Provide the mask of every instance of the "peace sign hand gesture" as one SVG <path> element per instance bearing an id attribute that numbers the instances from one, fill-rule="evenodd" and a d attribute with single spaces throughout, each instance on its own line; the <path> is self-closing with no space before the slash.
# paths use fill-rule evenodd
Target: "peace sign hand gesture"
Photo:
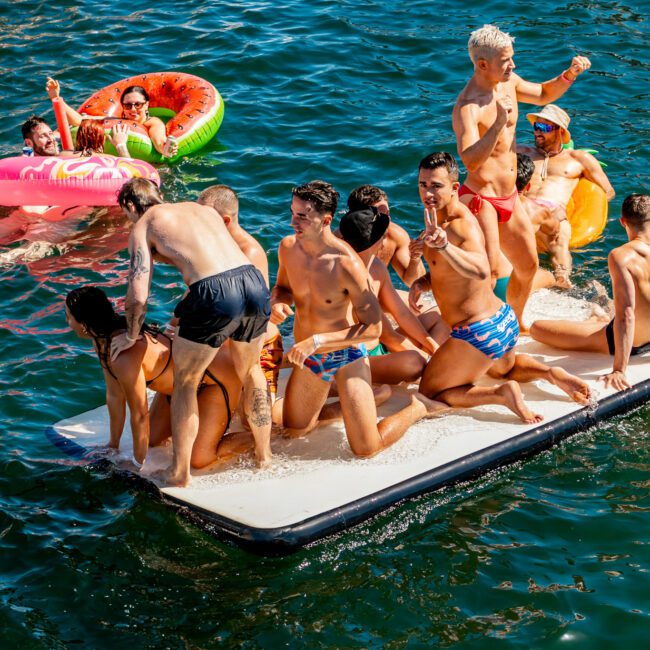
<path id="1" fill-rule="evenodd" d="M 424 243 L 429 247 L 438 250 L 446 249 L 449 244 L 446 231 L 438 226 L 437 221 L 437 215 L 435 207 L 431 207 L 431 213 L 425 206 L 424 213 L 424 217 L 425 231 L 423 239 Z"/>

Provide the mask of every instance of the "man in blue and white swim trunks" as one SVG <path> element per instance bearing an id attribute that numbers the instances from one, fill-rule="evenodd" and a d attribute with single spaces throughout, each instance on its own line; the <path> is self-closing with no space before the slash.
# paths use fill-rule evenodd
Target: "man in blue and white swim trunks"
<path id="1" fill-rule="evenodd" d="M 332 233 L 331 222 L 336 211 L 339 195 L 331 185 L 323 181 L 313 181 L 294 188 L 291 206 L 291 223 L 294 234 L 283 239 L 278 250 L 279 266 L 276 284 L 273 289 L 271 321 L 278 325 L 295 312 L 294 337 L 296 342 L 286 355 L 293 368 L 286 388 L 283 407 L 283 422 L 288 436 L 304 436 L 317 425 L 320 412 L 328 396 L 332 382 L 336 381 L 347 438 L 353 453 L 359 456 L 372 456 L 397 441 L 415 421 L 447 409 L 445 405 L 428 399 L 422 395 L 415 396 L 407 407 L 377 423 L 377 413 L 372 387 L 366 344 L 376 342 L 381 334 L 381 308 L 371 288 L 367 268 L 351 247 Z M 368 225 L 374 230 L 373 241 L 386 230 L 385 216 Z"/>
<path id="2" fill-rule="evenodd" d="M 526 407 L 518 382 L 544 378 L 561 388 L 575 401 L 588 404 L 589 390 L 585 382 L 558 367 L 546 366 L 528 355 L 516 354 L 514 350 L 520 333 L 517 318 L 511 307 L 500 300 L 492 291 L 489 264 L 483 235 L 476 219 L 458 198 L 459 172 L 455 159 L 448 152 L 435 152 L 420 161 L 418 182 L 425 215 L 424 255 L 430 273 L 415 281 L 411 288 L 410 301 L 412 308 L 417 309 L 420 295 L 426 288 L 432 290 L 443 318 L 452 328 L 450 337 L 433 356 L 423 374 L 419 390 L 427 396 L 461 408 L 490 404 L 505 405 L 526 423 L 536 423 L 543 419 Z M 507 379 L 505 383 L 495 386 L 474 386 L 475 382 L 487 373 L 491 376 Z"/>

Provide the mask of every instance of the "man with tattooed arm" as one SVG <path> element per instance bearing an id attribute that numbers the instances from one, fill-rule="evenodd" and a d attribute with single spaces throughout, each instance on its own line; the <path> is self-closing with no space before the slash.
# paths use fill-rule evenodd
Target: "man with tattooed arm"
<path id="1" fill-rule="evenodd" d="M 197 390 L 208 366 L 223 343 L 230 338 L 234 365 L 242 382 L 244 409 L 254 436 L 257 461 L 262 468 L 270 462 L 271 407 L 266 380 L 260 364 L 260 354 L 270 313 L 270 295 L 264 279 L 232 239 L 221 217 L 213 208 L 189 202 L 174 204 L 164 203 L 157 186 L 149 180 L 138 178 L 129 181 L 123 186 L 118 198 L 120 206 L 134 224 L 129 239 L 130 265 L 125 308 L 127 332 L 113 338 L 111 350 L 113 360 L 122 351 L 134 345 L 144 321 L 150 289 L 153 259 L 178 267 L 189 290 L 173 312 L 179 319 L 178 332 L 173 341 L 174 385 L 171 406 L 173 453 L 172 466 L 160 477 L 167 485 L 184 486 L 189 484 L 191 450 L 198 431 Z"/>

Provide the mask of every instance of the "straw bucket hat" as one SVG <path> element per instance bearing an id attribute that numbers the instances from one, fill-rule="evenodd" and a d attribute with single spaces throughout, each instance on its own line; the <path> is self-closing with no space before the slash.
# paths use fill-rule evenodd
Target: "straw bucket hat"
<path id="1" fill-rule="evenodd" d="M 562 140 L 563 144 L 569 144 L 571 137 L 568 127 L 570 122 L 570 116 L 563 110 L 557 106 L 549 103 L 548 105 L 544 106 L 540 112 L 536 113 L 528 113 L 526 116 L 529 122 L 533 125 L 537 118 L 542 118 L 562 128 Z"/>

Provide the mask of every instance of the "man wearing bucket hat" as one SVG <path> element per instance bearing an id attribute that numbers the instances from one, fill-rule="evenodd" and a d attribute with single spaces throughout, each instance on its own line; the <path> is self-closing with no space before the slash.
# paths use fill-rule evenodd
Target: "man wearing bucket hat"
<path id="1" fill-rule="evenodd" d="M 516 171 L 515 133 L 519 101 L 539 105 L 547 104 L 561 97 L 581 73 L 591 66 L 587 57 L 575 56 L 569 67 L 556 77 L 542 83 L 531 83 L 515 74 L 513 38 L 493 25 L 486 25 L 471 34 L 468 44 L 469 55 L 474 65 L 473 75 L 459 95 L 452 114 L 452 121 L 457 140 L 458 152 L 468 172 L 464 183 L 459 190 L 459 196 L 477 217 L 485 235 L 493 287 L 498 277 L 500 249 L 513 265 L 513 273 L 507 289 L 507 298 L 514 310 L 521 327 L 524 308 L 531 290 L 538 265 L 538 260 L 533 229 L 522 208 L 515 185 Z"/>
<path id="2" fill-rule="evenodd" d="M 531 157 L 535 166 L 529 189 L 524 191 L 526 196 L 540 206 L 548 208 L 553 216 L 560 221 L 560 236 L 557 244 L 563 250 L 561 268 L 556 268 L 556 278 L 568 281 L 571 270 L 571 257 L 569 251 L 569 241 L 571 232 L 566 210 L 572 194 L 580 178 L 585 178 L 601 187 L 610 201 L 615 195 L 614 189 L 597 159 L 587 151 L 563 148 L 572 141 L 569 129 L 570 116 L 557 105 L 548 104 L 539 111 L 525 115 L 533 128 L 535 147 L 519 146 L 518 151 Z"/>
<path id="3" fill-rule="evenodd" d="M 449 328 L 436 312 L 437 321 L 433 338 L 407 306 L 393 286 L 387 266 L 378 256 L 389 228 L 390 219 L 386 213 L 374 207 L 368 207 L 349 212 L 342 217 L 339 228 L 342 237 L 357 253 L 369 272 L 371 289 L 376 296 L 383 311 L 381 339 L 368 346 L 369 360 L 373 384 L 394 384 L 416 381 L 421 375 L 428 358 L 448 336 Z M 392 315 L 401 332 L 394 329 L 386 314 Z"/>

